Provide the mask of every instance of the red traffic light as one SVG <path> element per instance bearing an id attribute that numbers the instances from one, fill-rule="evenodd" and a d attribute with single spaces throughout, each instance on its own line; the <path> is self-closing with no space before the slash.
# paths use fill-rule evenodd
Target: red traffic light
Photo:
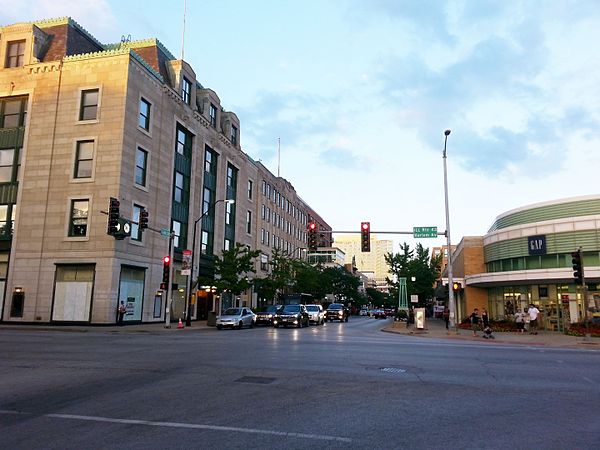
<path id="1" fill-rule="evenodd" d="M 309 230 L 311 230 L 311 231 L 316 229 L 316 223 L 314 222 L 310 222 L 308 225 Z"/>
<path id="2" fill-rule="evenodd" d="M 368 222 L 362 222 L 361 226 L 363 230 L 368 230 L 370 227 L 370 223 Z"/>
<path id="3" fill-rule="evenodd" d="M 169 264 L 170 262 L 170 256 L 166 256 L 164 257 L 163 258 L 163 263 L 165 264 Z"/>

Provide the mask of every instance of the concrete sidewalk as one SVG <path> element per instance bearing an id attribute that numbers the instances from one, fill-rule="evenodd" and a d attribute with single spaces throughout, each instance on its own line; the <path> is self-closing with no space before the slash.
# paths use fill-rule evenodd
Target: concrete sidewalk
<path id="1" fill-rule="evenodd" d="M 592 338 L 588 341 L 583 337 L 570 336 L 555 332 L 547 332 L 541 331 L 536 335 L 531 335 L 526 333 L 506 332 L 493 332 L 494 339 L 485 339 L 482 332 L 478 332 L 474 337 L 472 331 L 467 329 L 459 329 L 458 332 L 450 332 L 446 330 L 444 321 L 441 319 L 434 319 L 430 318 L 426 320 L 425 329 L 421 330 L 406 327 L 406 322 L 388 322 L 382 331 L 424 338 L 431 338 L 455 340 L 463 340 L 484 343 L 488 343 L 492 345 L 500 343 L 507 344 L 514 344 L 530 346 L 553 347 L 586 348 L 600 350 L 600 338 Z"/>
<path id="2" fill-rule="evenodd" d="M 172 332 L 187 333 L 192 332 L 216 330 L 216 327 L 207 325 L 207 320 L 202 321 L 192 321 L 191 327 L 178 328 L 178 322 L 172 322 L 170 328 L 165 327 L 165 322 L 145 323 L 140 324 L 108 325 L 70 325 L 36 324 L 6 323 L 0 324 L 0 330 L 48 331 L 75 332 L 83 333 L 88 332 L 111 333 L 155 333 Z"/>

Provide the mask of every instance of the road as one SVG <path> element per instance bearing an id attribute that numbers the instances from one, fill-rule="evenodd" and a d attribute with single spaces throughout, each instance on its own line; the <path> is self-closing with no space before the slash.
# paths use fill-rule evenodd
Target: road
<path id="1" fill-rule="evenodd" d="M 353 316 L 348 323 L 333 323 L 301 329 L 276 329 L 264 327 L 240 330 L 175 330 L 141 333 L 116 333 L 94 328 L 84 332 L 0 329 L 0 448 L 13 449 L 279 449 L 397 449 L 404 448 L 427 449 L 600 449 L 600 351 L 541 348 L 419 338 L 380 332 L 385 321 Z"/>

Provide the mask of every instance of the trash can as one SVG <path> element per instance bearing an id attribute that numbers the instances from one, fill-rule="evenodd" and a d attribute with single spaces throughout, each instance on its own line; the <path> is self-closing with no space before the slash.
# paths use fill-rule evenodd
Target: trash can
<path id="1" fill-rule="evenodd" d="M 216 312 L 213 311 L 209 311 L 207 317 L 207 326 L 216 326 Z"/>

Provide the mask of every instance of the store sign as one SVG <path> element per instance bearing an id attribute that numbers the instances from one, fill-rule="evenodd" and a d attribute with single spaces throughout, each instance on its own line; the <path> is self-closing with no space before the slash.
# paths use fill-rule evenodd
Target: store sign
<path id="1" fill-rule="evenodd" d="M 528 247 L 529 255 L 542 255 L 546 254 L 546 235 L 538 235 L 536 236 L 528 236 Z"/>

